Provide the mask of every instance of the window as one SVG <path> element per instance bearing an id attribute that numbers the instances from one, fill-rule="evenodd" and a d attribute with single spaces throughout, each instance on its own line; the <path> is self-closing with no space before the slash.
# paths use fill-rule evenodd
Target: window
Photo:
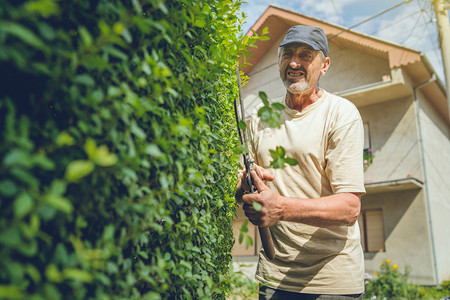
<path id="1" fill-rule="evenodd" d="M 364 169 L 367 169 L 372 163 L 373 156 L 371 147 L 370 134 L 369 129 L 369 125 L 366 121 L 366 123 L 364 123 L 364 144 L 363 157 Z"/>
<path id="2" fill-rule="evenodd" d="M 380 209 L 375 209 L 371 210 L 362 210 L 358 220 L 361 234 L 361 241 L 364 252 L 385 252 L 384 235 L 384 230 L 382 210 Z"/>
<path id="3" fill-rule="evenodd" d="M 369 125 L 366 121 L 363 125 L 364 127 L 364 150 L 371 149 L 370 133 L 369 129 Z"/>

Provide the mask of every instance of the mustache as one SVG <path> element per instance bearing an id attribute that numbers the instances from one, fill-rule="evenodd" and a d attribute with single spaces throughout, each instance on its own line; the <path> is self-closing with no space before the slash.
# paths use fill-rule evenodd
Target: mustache
<path id="1" fill-rule="evenodd" d="M 297 68 L 293 68 L 289 66 L 286 68 L 286 72 L 293 71 L 300 71 L 304 73 L 306 75 L 307 73 L 306 69 L 301 66 Z"/>

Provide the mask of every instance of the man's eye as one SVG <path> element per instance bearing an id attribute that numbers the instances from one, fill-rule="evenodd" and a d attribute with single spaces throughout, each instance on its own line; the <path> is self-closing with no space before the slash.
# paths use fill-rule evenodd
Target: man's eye
<path id="1" fill-rule="evenodd" d="M 313 58 L 313 54 L 309 52 L 302 52 L 300 55 L 301 58 L 305 60 L 312 60 Z"/>

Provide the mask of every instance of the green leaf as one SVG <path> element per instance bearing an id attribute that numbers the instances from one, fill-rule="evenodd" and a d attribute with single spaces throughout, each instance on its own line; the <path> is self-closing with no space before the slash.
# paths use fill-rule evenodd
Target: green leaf
<path id="1" fill-rule="evenodd" d="M 280 118 L 279 115 L 277 115 L 271 114 L 270 116 L 266 116 L 265 118 L 264 114 L 262 118 L 261 118 L 263 122 L 271 128 L 278 128 L 280 127 L 280 123 L 279 122 Z"/>
<path id="2" fill-rule="evenodd" d="M 258 117 L 264 118 L 263 117 L 267 119 L 270 118 L 271 112 L 272 112 L 270 108 L 266 106 L 261 107 L 258 111 Z"/>
<path id="3" fill-rule="evenodd" d="M 22 293 L 22 288 L 19 287 L 14 285 L 0 285 L 0 298 L 3 299 L 23 299 L 24 295 Z"/>
<path id="4" fill-rule="evenodd" d="M 7 34 L 12 35 L 20 39 L 29 45 L 41 50 L 47 50 L 45 43 L 35 34 L 31 30 L 20 24 L 15 23 L 7 21 L 0 21 L 0 31 Z"/>
<path id="5" fill-rule="evenodd" d="M 258 202 L 255 201 L 253 202 L 252 203 L 253 208 L 257 211 L 260 211 L 262 209 L 262 205 Z"/>
<path id="6" fill-rule="evenodd" d="M 30 277 L 33 281 L 35 283 L 39 283 L 41 280 L 41 275 L 38 269 L 34 266 L 30 264 L 27 264 L 25 268 L 25 271 Z"/>
<path id="7" fill-rule="evenodd" d="M 108 68 L 109 65 L 105 58 L 98 55 L 90 55 L 90 56 L 86 58 L 82 65 L 87 68 L 91 70 L 102 71 Z"/>
<path id="8" fill-rule="evenodd" d="M 42 37 L 43 36 L 46 40 L 51 41 L 56 37 L 55 30 L 50 25 L 46 23 L 41 22 L 37 24 L 37 26 Z M 29 1 L 28 3 L 30 3 Z"/>
<path id="9" fill-rule="evenodd" d="M 31 167 L 33 163 L 31 159 L 31 155 L 21 149 L 13 149 L 4 157 L 3 161 L 3 165 L 6 166 L 10 166 L 15 165 L 22 166 L 26 168 L 30 168 Z"/>
<path id="10" fill-rule="evenodd" d="M 57 1 L 53 0 L 36 0 L 32 1 L 27 1 L 24 5 L 25 10 L 32 14 L 37 15 L 41 15 L 46 18 L 47 18 L 54 15 L 59 15 L 60 11 Z"/>
<path id="11" fill-rule="evenodd" d="M 62 273 L 62 274 L 65 279 L 69 279 L 78 281 L 85 282 L 87 283 L 92 282 L 93 278 L 92 274 L 86 271 L 80 269 L 72 268 L 65 268 Z"/>
<path id="12" fill-rule="evenodd" d="M 15 195 L 18 191 L 18 189 L 16 185 L 13 181 L 7 179 L 0 182 L 0 195 L 2 195 L 6 197 L 11 197 Z"/>
<path id="13" fill-rule="evenodd" d="M 107 93 L 108 97 L 112 97 L 112 98 L 121 96 L 123 93 L 122 89 L 118 87 L 114 86 L 109 86 L 107 90 Z"/>
<path id="14" fill-rule="evenodd" d="M 281 103 L 277 102 L 276 102 L 272 104 L 272 107 L 273 109 L 281 111 L 285 109 L 285 105 Z"/>
<path id="15" fill-rule="evenodd" d="M 142 8 L 138 0 L 132 0 L 132 3 L 134 8 L 138 14 L 141 14 L 142 12 Z"/>
<path id="16" fill-rule="evenodd" d="M 242 244 L 244 238 L 244 234 L 241 232 L 239 235 L 238 241 L 240 245 L 241 244 Z"/>
<path id="17" fill-rule="evenodd" d="M 79 33 L 84 45 L 88 47 L 92 46 L 93 42 L 93 39 L 91 35 L 87 29 L 83 26 L 80 26 L 78 30 Z"/>
<path id="18" fill-rule="evenodd" d="M 54 194 L 55 195 L 63 195 L 65 192 L 67 187 L 63 180 L 58 179 L 54 179 L 51 184 L 50 189 L 50 193 Z"/>
<path id="19" fill-rule="evenodd" d="M 277 146 L 276 149 L 276 155 L 277 153 L 278 157 L 283 158 L 284 158 L 284 157 L 286 153 L 285 149 L 283 147 L 279 146 Z"/>
<path id="20" fill-rule="evenodd" d="M 18 227 L 12 227 L 0 232 L 0 243 L 4 244 L 6 246 L 15 246 L 19 244 L 21 239 L 20 233 Z"/>
<path id="21" fill-rule="evenodd" d="M 108 167 L 113 165 L 117 163 L 118 159 L 116 154 L 110 153 L 108 148 L 104 145 L 103 145 L 101 146 L 100 146 L 96 149 L 95 156 L 93 161 L 98 165 L 104 167 Z"/>
<path id="22" fill-rule="evenodd" d="M 34 174 L 29 170 L 25 170 L 19 167 L 14 167 L 16 168 L 11 168 L 10 174 L 14 176 L 17 179 L 33 187 L 34 188 L 38 188 L 39 184 L 39 180 L 35 177 L 34 178 L 35 172 Z"/>
<path id="23" fill-rule="evenodd" d="M 163 156 L 163 154 L 160 150 L 158 146 L 154 144 L 150 144 L 148 145 L 147 145 L 144 151 L 144 153 L 154 157 L 158 157 Z"/>
<path id="24" fill-rule="evenodd" d="M 86 139 L 86 140 L 84 149 L 90 160 L 94 160 L 96 156 L 96 152 L 97 146 L 96 141 L 91 138 L 90 138 Z"/>
<path id="25" fill-rule="evenodd" d="M 247 126 L 246 127 L 246 123 L 242 120 L 240 120 L 238 124 L 239 128 L 244 131 L 245 131 Z"/>
<path id="26" fill-rule="evenodd" d="M 29 242 L 25 243 L 21 243 L 17 248 L 20 253 L 28 257 L 32 257 L 36 255 L 38 252 L 38 248 L 37 239 L 31 239 Z"/>
<path id="27" fill-rule="evenodd" d="M 262 100 L 265 106 L 269 106 L 269 102 L 267 96 L 267 95 L 264 91 L 260 91 L 259 94 L 259 96 Z"/>
<path id="28" fill-rule="evenodd" d="M 246 241 L 245 248 L 248 249 L 248 247 L 253 245 L 253 240 L 251 236 L 247 235 L 246 237 Z"/>
<path id="29" fill-rule="evenodd" d="M 46 203 L 47 203 L 56 209 L 61 211 L 62 212 L 69 214 L 73 211 L 73 206 L 71 202 L 66 198 L 59 196 L 51 194 L 46 196 Z"/>
<path id="30" fill-rule="evenodd" d="M 239 145 L 233 149 L 234 153 L 238 155 L 244 154 L 245 153 L 249 153 L 248 147 L 244 145 Z"/>
<path id="31" fill-rule="evenodd" d="M 26 215 L 33 209 L 34 203 L 33 199 L 31 197 L 28 193 L 24 192 L 23 192 L 14 200 L 13 207 L 14 213 L 17 218 L 21 218 Z"/>
<path id="32" fill-rule="evenodd" d="M 56 209 L 49 205 L 45 204 L 38 207 L 37 211 L 39 215 L 44 221 L 48 221 L 54 218 L 57 212 Z"/>
<path id="33" fill-rule="evenodd" d="M 280 158 L 276 157 L 278 158 L 276 158 L 270 163 L 270 167 L 271 166 L 276 169 L 280 169 L 284 168 L 284 160 Z"/>
<path id="34" fill-rule="evenodd" d="M 286 163 L 292 166 L 298 165 L 298 161 L 296 159 L 292 158 L 286 158 L 284 159 L 285 163 Z"/>
<path id="35" fill-rule="evenodd" d="M 202 28 L 205 27 L 206 23 L 205 19 L 203 18 L 197 18 L 194 23 L 194 26 Z"/>
<path id="36" fill-rule="evenodd" d="M 248 219 L 246 219 L 241 226 L 240 231 L 242 233 L 247 233 L 249 231 L 248 228 Z"/>
<path id="37" fill-rule="evenodd" d="M 109 54 L 112 56 L 125 61 L 129 58 L 128 57 L 124 52 L 117 49 L 112 46 L 106 46 L 102 48 L 104 51 L 104 52 Z"/>
<path id="38" fill-rule="evenodd" d="M 165 14 L 167 15 L 169 12 L 169 11 L 166 6 L 165 7 L 164 1 L 159 1 L 158 4 L 159 9 Z"/>
<path id="39" fill-rule="evenodd" d="M 32 163 L 34 166 L 38 166 L 42 169 L 45 170 L 52 170 L 56 167 L 55 166 L 54 162 L 43 155 L 33 155 L 31 159 Z"/>
<path id="40" fill-rule="evenodd" d="M 86 74 L 82 74 L 74 77 L 74 82 L 77 83 L 82 84 L 88 86 L 93 86 L 95 85 L 95 81 L 94 80 L 90 75 Z"/>
<path id="41" fill-rule="evenodd" d="M 63 278 L 62 279 L 61 273 L 58 269 L 54 264 L 49 264 L 51 265 L 48 265 L 45 271 L 45 274 L 48 280 L 52 282 L 61 282 Z"/>
<path id="42" fill-rule="evenodd" d="M 70 182 L 77 182 L 82 178 L 88 175 L 93 171 L 95 166 L 93 162 L 92 161 L 84 160 L 76 160 L 71 162 L 70 162 L 66 169 L 65 175 L 65 179 L 66 179 Z"/>

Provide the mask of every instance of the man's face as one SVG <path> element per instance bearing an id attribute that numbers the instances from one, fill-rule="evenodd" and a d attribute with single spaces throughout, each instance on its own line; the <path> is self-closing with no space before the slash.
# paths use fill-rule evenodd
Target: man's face
<path id="1" fill-rule="evenodd" d="M 315 87 L 321 73 L 324 74 L 328 67 L 323 59 L 320 51 L 312 49 L 310 46 L 298 43 L 293 43 L 285 46 L 281 49 L 279 60 L 279 66 L 280 76 L 287 90 L 292 94 L 302 93 Z"/>

